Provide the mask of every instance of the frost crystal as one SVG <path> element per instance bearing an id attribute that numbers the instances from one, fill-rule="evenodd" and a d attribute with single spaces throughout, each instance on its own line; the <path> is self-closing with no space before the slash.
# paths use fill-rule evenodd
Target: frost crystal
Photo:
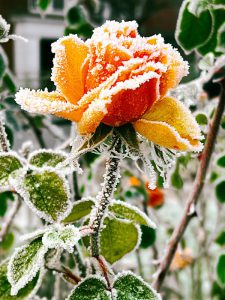
<path id="1" fill-rule="evenodd" d="M 64 249 L 71 253 L 73 252 L 75 244 L 76 244 L 81 237 L 81 235 L 79 229 L 72 225 L 67 225 L 69 226 L 63 227 L 61 228 L 57 231 L 53 229 L 45 233 L 42 239 L 43 244 L 48 248 L 51 249 L 63 248 Z"/>
<path id="2" fill-rule="evenodd" d="M 44 265 L 44 257 L 48 249 L 42 244 L 40 237 L 29 244 L 16 249 L 15 253 L 14 253 L 9 262 L 8 269 L 8 280 L 12 286 L 11 295 L 17 295 L 18 291 L 22 288 L 35 277 L 37 273 Z"/>

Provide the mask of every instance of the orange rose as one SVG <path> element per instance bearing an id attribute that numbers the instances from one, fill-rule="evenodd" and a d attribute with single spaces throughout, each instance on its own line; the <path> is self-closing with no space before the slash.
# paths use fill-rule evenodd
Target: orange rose
<path id="1" fill-rule="evenodd" d="M 165 44 L 163 39 L 160 35 L 144 38 L 137 33 L 137 22 L 123 22 L 107 21 L 104 25 L 96 29 L 90 39 L 84 42 L 75 35 L 71 35 L 60 39 L 52 45 L 52 50 L 55 54 L 52 78 L 56 86 L 56 91 L 52 92 L 44 91 L 31 91 L 27 89 L 21 89 L 16 95 L 16 101 L 27 111 L 44 114 L 50 113 L 77 122 L 80 134 L 85 135 L 94 132 L 101 122 L 112 126 L 119 126 L 131 121 L 136 131 L 151 141 L 164 147 L 182 150 L 199 150 L 201 145 L 199 127 L 189 111 L 182 103 L 170 97 L 165 97 L 166 93 L 171 89 L 177 86 L 183 76 L 187 74 L 188 67 L 178 52 L 169 44 Z"/>

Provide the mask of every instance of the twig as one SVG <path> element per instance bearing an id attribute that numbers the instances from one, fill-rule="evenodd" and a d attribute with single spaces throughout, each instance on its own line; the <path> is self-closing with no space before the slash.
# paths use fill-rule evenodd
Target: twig
<path id="1" fill-rule="evenodd" d="M 173 258 L 177 248 L 178 244 L 184 233 L 190 221 L 196 214 L 196 205 L 204 185 L 207 171 L 213 151 L 219 129 L 220 123 L 223 115 L 225 104 L 225 78 L 221 82 L 221 93 L 218 105 L 214 114 L 213 120 L 209 126 L 209 129 L 204 149 L 201 158 L 194 183 L 193 188 L 188 199 L 187 200 L 185 208 L 182 219 L 178 225 L 174 230 L 169 242 L 166 248 L 164 257 L 163 258 L 156 273 L 155 279 L 153 283 L 154 288 L 159 291 L 168 271 Z"/>
<path id="2" fill-rule="evenodd" d="M 71 283 L 76 284 L 78 284 L 81 280 L 82 279 L 71 271 L 71 270 L 64 266 L 62 266 L 62 269 L 60 269 L 56 267 L 51 267 L 53 268 L 49 267 L 46 263 L 45 268 L 51 271 L 54 271 L 58 273 L 63 275 L 65 279 Z"/>
<path id="3" fill-rule="evenodd" d="M 44 141 L 42 132 L 36 125 L 33 118 L 27 113 L 25 111 L 21 111 L 21 112 L 23 115 L 27 120 L 29 124 L 32 129 L 35 136 L 41 148 L 46 148 L 45 141 Z"/>
<path id="4" fill-rule="evenodd" d="M 77 174 L 74 170 L 73 175 L 73 182 L 74 196 L 74 200 L 77 201 L 81 199 L 81 197 L 78 184 Z"/>
<path id="5" fill-rule="evenodd" d="M 77 244 L 74 248 L 74 259 L 77 266 L 79 270 L 80 275 L 81 277 L 85 277 L 86 275 L 86 266 L 82 256 L 81 255 L 80 250 L 78 245 Z"/>
<path id="6" fill-rule="evenodd" d="M 7 234 L 12 223 L 14 219 L 14 218 L 18 211 L 21 205 L 21 200 L 20 196 L 16 196 L 16 197 L 12 210 L 11 210 L 9 215 L 5 222 L 3 224 L 2 228 L 0 232 L 0 242 L 2 241 Z"/>

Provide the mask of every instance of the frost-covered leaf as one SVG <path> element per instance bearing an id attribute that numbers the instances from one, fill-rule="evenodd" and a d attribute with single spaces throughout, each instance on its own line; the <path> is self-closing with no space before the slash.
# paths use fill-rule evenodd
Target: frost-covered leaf
<path id="1" fill-rule="evenodd" d="M 20 290 L 16 296 L 11 296 L 11 286 L 7 278 L 7 262 L 3 262 L 0 266 L 0 299 L 3 300 L 22 300 L 26 299 L 36 292 L 37 288 L 39 285 L 40 277 L 40 273 L 38 272 L 36 276 L 23 288 Z"/>
<path id="2" fill-rule="evenodd" d="M 43 244 L 48 248 L 51 249 L 55 249 L 62 248 L 66 250 L 71 253 L 73 252 L 75 244 L 76 244 L 81 237 L 81 235 L 79 229 L 74 226 L 70 225 L 67 226 L 58 230 L 53 229 L 45 233 L 42 239 Z"/>
<path id="3" fill-rule="evenodd" d="M 4 39 L 8 36 L 10 28 L 10 26 L 2 16 L 0 14 L 0 41 L 3 40 L 4 42 Z"/>
<path id="4" fill-rule="evenodd" d="M 17 190 L 21 195 L 30 208 L 34 210 L 37 214 L 40 217 L 51 223 L 58 222 L 62 220 L 67 216 L 71 209 L 71 204 L 70 199 L 68 182 L 62 176 L 57 173 L 52 171 L 45 170 L 43 171 L 38 171 L 26 174 L 23 179 L 21 183 L 17 182 L 15 185 Z"/>
<path id="5" fill-rule="evenodd" d="M 139 150 L 139 145 L 136 132 L 131 123 L 128 123 L 124 125 L 117 128 L 116 130 L 119 134 L 124 143 L 129 145 L 128 146 L 132 149 Z"/>
<path id="6" fill-rule="evenodd" d="M 200 47 L 197 48 L 197 50 L 201 55 L 205 55 L 209 53 L 213 53 L 217 54 L 217 48 L 216 50 L 218 43 L 218 34 L 219 28 L 223 25 L 225 18 L 225 9 L 214 9 L 216 10 L 212 10 L 213 18 L 214 21 L 212 35 L 211 33 L 210 37 L 206 43 Z"/>
<path id="7" fill-rule="evenodd" d="M 161 300 L 161 296 L 148 284 L 142 280 L 142 279 L 131 272 L 125 272 L 118 274 L 118 275 L 113 285 L 116 300 Z"/>
<path id="8" fill-rule="evenodd" d="M 48 249 L 43 245 L 41 237 L 26 245 L 21 247 L 16 250 L 9 262 L 8 267 L 8 280 L 12 286 L 11 293 L 12 295 L 16 295 L 20 289 L 21 289 L 36 276 L 39 271 L 44 265 L 44 257 Z"/>
<path id="9" fill-rule="evenodd" d="M 43 150 L 32 152 L 29 158 L 29 163 L 37 167 L 54 167 L 58 164 L 62 162 L 66 159 L 66 154 L 62 152 L 57 151 L 47 150 L 43 149 Z"/>
<path id="10" fill-rule="evenodd" d="M 8 152 L 10 153 L 0 153 L 0 186 L 4 186 L 9 184 L 8 183 L 9 176 L 13 174 L 13 172 L 23 167 L 21 162 L 18 156 L 13 152 Z"/>
<path id="11" fill-rule="evenodd" d="M 121 201 L 115 200 L 116 201 L 112 201 L 108 209 L 109 211 L 115 215 L 115 217 L 129 220 L 130 221 L 135 224 L 144 225 L 155 228 L 156 227 L 154 223 L 142 212 L 137 208 L 127 203 Z"/>
<path id="12" fill-rule="evenodd" d="M 72 209 L 70 213 L 63 221 L 63 223 L 73 223 L 90 214 L 90 213 L 92 209 L 95 204 L 94 200 L 90 199 L 86 198 L 88 199 L 82 199 L 73 203 L 73 205 Z"/>
<path id="13" fill-rule="evenodd" d="M 218 182 L 215 188 L 215 190 L 216 196 L 219 202 L 224 203 L 225 203 L 225 181 L 223 178 L 222 180 Z"/>
<path id="14" fill-rule="evenodd" d="M 104 221 L 104 226 L 101 232 L 100 239 L 100 244 L 101 254 L 108 262 L 112 264 L 119 260 L 125 255 L 135 249 L 138 245 L 140 241 L 140 231 L 137 226 L 130 222 L 120 220 L 115 218 L 111 219 L 106 217 Z"/>
<path id="15" fill-rule="evenodd" d="M 225 154 L 224 154 L 218 158 L 217 161 L 217 165 L 221 167 L 225 168 Z"/>
<path id="16" fill-rule="evenodd" d="M 0 194 L 0 217 L 3 217 L 5 214 L 7 210 L 7 201 L 9 200 L 13 201 L 14 200 L 14 196 L 12 192 L 8 191 L 5 192 L 1 193 Z"/>
<path id="17" fill-rule="evenodd" d="M 212 31 L 213 19 L 210 11 L 206 10 L 202 11 L 199 16 L 197 16 L 190 12 L 189 7 L 189 1 L 184 1 L 182 5 L 180 10 L 179 15 L 176 31 L 176 39 L 178 43 L 184 50 L 189 51 L 193 50 L 195 48 L 205 44 L 208 41 Z"/>
<path id="18" fill-rule="evenodd" d="M 225 284 L 225 254 L 224 254 L 220 256 L 217 264 L 217 275 L 219 279 L 222 284 Z"/>
<path id="19" fill-rule="evenodd" d="M 102 279 L 99 277 L 94 276 L 90 276 L 77 285 L 70 295 L 67 299 L 68 300 L 110 300 L 111 298 L 108 291 L 107 290 L 106 282 Z"/>
<path id="20" fill-rule="evenodd" d="M 84 153 L 90 150 L 91 149 L 95 148 L 101 144 L 111 133 L 113 128 L 102 123 L 98 126 L 98 127 L 95 132 L 89 139 L 84 141 L 84 143 L 75 151 L 80 154 L 83 153 Z"/>

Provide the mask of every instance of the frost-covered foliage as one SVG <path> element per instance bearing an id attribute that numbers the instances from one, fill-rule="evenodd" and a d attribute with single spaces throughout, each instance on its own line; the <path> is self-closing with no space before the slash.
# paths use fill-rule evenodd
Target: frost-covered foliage
<path id="1" fill-rule="evenodd" d="M 52 50 L 55 55 L 52 78 L 56 86 L 56 91 L 17 88 L 8 66 L 8 58 L 0 47 L 0 91 L 1 95 L 0 138 L 0 242 L 0 300 L 20 300 L 24 299 L 47 300 L 135 300 L 224 299 L 225 291 L 224 253 L 218 257 L 225 244 L 224 216 L 225 188 L 225 166 L 224 143 L 225 118 L 223 111 L 217 112 L 220 89 L 225 90 L 225 36 L 224 31 L 225 5 L 224 1 L 183 0 L 177 24 L 176 37 L 178 43 L 186 53 L 194 52 L 198 63 L 199 76 L 193 80 L 178 85 L 182 77 L 187 74 L 188 66 L 179 53 L 158 34 L 145 39 L 137 31 L 137 22 L 109 21 L 92 33 L 92 29 L 101 23 L 107 13 L 115 17 L 112 1 L 100 1 L 94 6 L 81 2 L 68 8 L 65 19 L 67 24 L 65 36 L 53 44 Z M 10 25 L 0 16 L 0 42 L 5 43 L 10 39 L 19 38 L 9 34 Z M 188 207 L 185 200 L 190 193 L 205 183 L 204 189 Z M 42 0 L 37 3 L 43 18 L 47 16 L 51 2 Z M 210 154 L 203 148 L 212 134 L 217 135 L 217 143 L 209 146 L 215 150 Z M 136 14 L 142 28 L 144 19 L 139 16 L 144 1 L 132 5 L 138 8 Z M 199 170 L 204 157 L 213 163 L 209 169 Z M 213 126 L 214 118 L 221 113 L 219 134 Z M 167 254 L 180 232 L 180 236 L 168 262 Z M 196 217 L 185 234 L 186 220 Z M 29 128 L 38 144 L 32 145 Z M 19 132 L 22 145 L 17 142 L 15 132 Z M 131 3 L 127 1 L 127 14 L 132 11 Z M 183 222 L 179 228 L 179 221 L 184 211 Z M 92 14 L 92 10 L 98 13 L 98 18 Z M 89 39 L 84 42 L 78 36 Z M 121 11 L 119 19 L 126 13 Z M 72 121 L 63 120 L 56 117 L 61 117 Z"/>

